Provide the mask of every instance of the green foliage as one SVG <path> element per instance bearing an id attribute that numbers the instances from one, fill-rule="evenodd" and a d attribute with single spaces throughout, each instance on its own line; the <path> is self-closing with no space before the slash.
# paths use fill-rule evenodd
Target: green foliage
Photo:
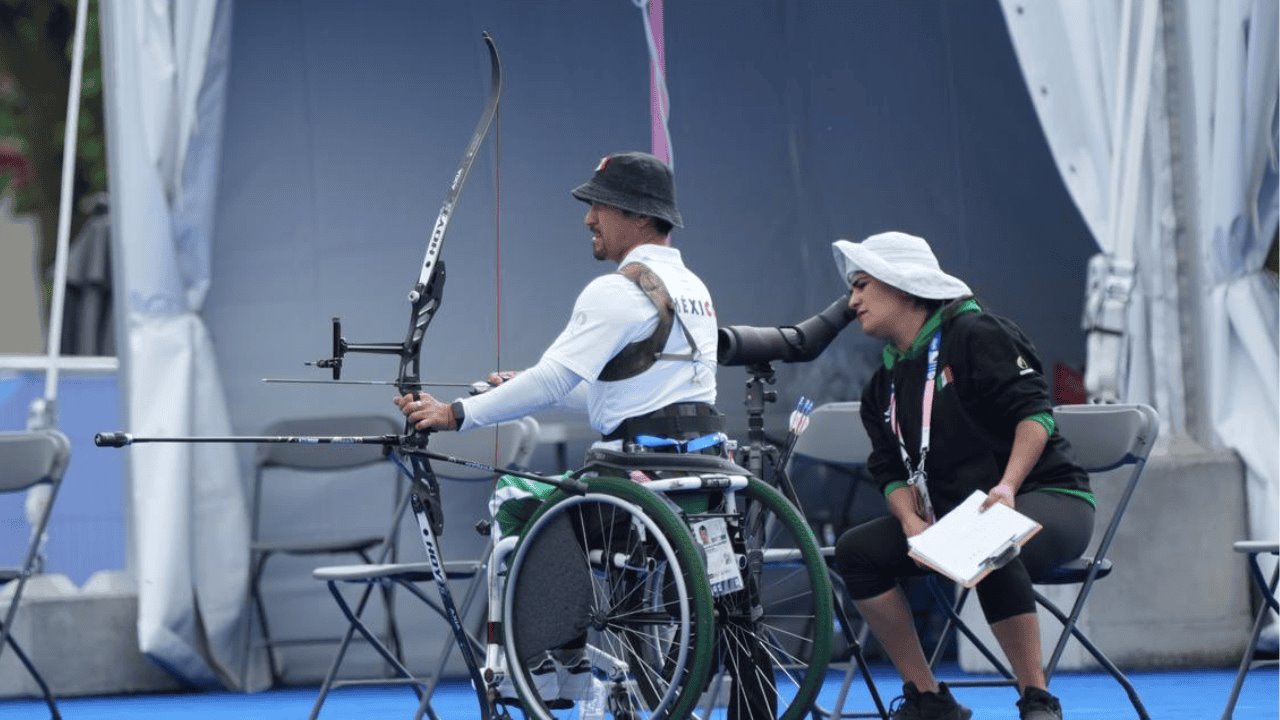
<path id="1" fill-rule="evenodd" d="M 36 215 L 39 221 L 42 267 L 52 262 L 59 206 L 67 97 L 70 83 L 77 0 L 0 0 L 0 194 L 12 194 L 16 213 Z M 74 201 L 89 193 L 105 191 L 107 183 L 102 97 L 102 74 L 97 3 L 89 0 L 73 187 Z M 77 211 L 71 222 L 73 235 L 78 230 L 84 219 Z"/>

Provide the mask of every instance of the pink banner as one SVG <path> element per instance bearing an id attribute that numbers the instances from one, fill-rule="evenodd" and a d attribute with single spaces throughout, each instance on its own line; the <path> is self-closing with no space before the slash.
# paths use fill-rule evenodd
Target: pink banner
<path id="1" fill-rule="evenodd" d="M 663 0 L 649 0 L 649 19 L 652 30 L 656 55 L 651 56 L 651 137 L 652 153 L 667 164 L 671 164 L 671 149 L 668 144 L 665 115 L 669 113 L 669 108 L 665 106 L 668 99 L 663 97 L 665 72 L 665 58 L 663 24 Z"/>

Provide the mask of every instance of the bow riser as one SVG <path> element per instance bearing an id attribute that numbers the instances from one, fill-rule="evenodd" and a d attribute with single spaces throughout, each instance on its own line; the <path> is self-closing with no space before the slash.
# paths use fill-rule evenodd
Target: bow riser
<path id="1" fill-rule="evenodd" d="M 435 270 L 425 285 L 418 285 L 410 295 L 411 305 L 409 325 L 405 339 L 400 348 L 400 356 L 401 360 L 396 383 L 402 395 L 413 392 L 421 387 L 420 366 L 421 348 L 426 331 L 442 302 L 446 276 L 445 264 L 442 260 L 434 263 Z"/>

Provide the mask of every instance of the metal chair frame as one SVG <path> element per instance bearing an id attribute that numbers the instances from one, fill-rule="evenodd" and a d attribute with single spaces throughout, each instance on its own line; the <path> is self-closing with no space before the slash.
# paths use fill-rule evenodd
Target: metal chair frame
<path id="1" fill-rule="evenodd" d="M 440 616 L 445 616 L 446 610 L 438 601 L 420 588 L 418 584 L 434 582 L 430 563 L 399 563 L 361 566 L 335 566 L 318 568 L 312 573 L 316 579 L 324 581 L 348 623 L 348 627 L 338 651 L 322 684 L 309 716 L 310 720 L 317 718 L 330 692 L 341 686 L 405 684 L 412 687 L 419 700 L 415 720 L 428 716 L 436 720 L 430 701 L 455 647 L 455 640 L 451 634 L 442 639 L 437 659 L 428 674 L 419 677 L 406 667 L 403 657 L 392 652 L 364 622 L 361 617 L 371 586 L 393 584 L 403 588 Z M 396 677 L 362 680 L 338 680 L 337 676 L 350 643 L 356 633 L 360 634 L 370 645 L 396 672 Z M 459 616 L 467 619 L 478 597 L 485 598 L 481 590 L 489 573 L 493 545 L 489 542 L 482 557 L 472 561 L 455 561 L 443 563 L 449 580 L 470 579 L 458 607 Z M 365 584 L 366 588 L 354 610 L 338 586 L 343 583 Z M 468 637 L 475 651 L 483 654 L 485 646 L 477 637 L 480 631 L 478 627 L 468 631 Z"/>
<path id="2" fill-rule="evenodd" d="M 454 637 L 448 633 L 441 641 L 441 649 L 430 671 L 417 675 L 407 667 L 400 647 L 390 648 L 370 630 L 362 615 L 373 587 L 402 587 L 442 618 L 446 616 L 446 609 L 418 585 L 434 581 L 429 562 L 401 563 L 392 562 L 360 565 L 325 566 L 314 569 L 313 578 L 325 582 L 348 624 L 318 693 L 309 716 L 313 720 L 318 717 L 329 694 L 338 687 L 358 685 L 409 685 L 420 700 L 414 720 L 427 716 L 436 719 L 430 702 L 456 644 Z M 460 618 L 467 618 L 478 601 L 488 605 L 489 599 L 482 590 L 487 584 L 494 544 L 490 539 L 479 557 L 471 560 L 443 562 L 449 580 L 469 580 L 457 609 Z M 503 454 L 495 466 L 525 466 L 538 444 L 539 425 L 534 418 L 523 418 L 500 426 L 496 444 Z M 358 680 L 337 678 L 351 641 L 358 633 L 394 672 L 393 677 Z M 439 479 L 460 482 L 492 481 L 492 475 L 482 470 L 458 467 L 447 470 L 438 467 L 436 474 Z M 355 607 L 340 591 L 343 584 L 364 585 Z M 473 648 L 482 655 L 486 646 L 477 638 L 480 627 L 467 632 Z M 458 455 L 469 456 L 482 454 L 464 449 L 449 448 Z M 442 445 L 466 436 L 446 436 L 436 439 Z M 406 505 L 402 504 L 397 511 L 403 517 Z"/>
<path id="3" fill-rule="evenodd" d="M 1087 555 L 1055 568 L 1048 577 L 1032 579 L 1038 585 L 1080 584 L 1069 613 L 1065 612 L 1038 590 L 1034 591 L 1036 602 L 1063 624 L 1063 628 L 1045 669 L 1046 682 L 1050 681 L 1069 640 L 1074 637 L 1122 687 L 1140 718 L 1148 720 L 1149 716 L 1136 690 L 1124 674 L 1079 628 L 1078 622 L 1095 581 L 1109 575 L 1114 567 L 1107 554 L 1135 491 L 1158 432 L 1158 414 L 1146 404 L 1127 405 L 1081 405 L 1059 406 L 1054 411 L 1058 429 L 1071 443 L 1078 462 L 1092 475 L 1126 466 L 1130 468 L 1121 496 L 1092 555 Z M 949 619 L 930 658 L 930 668 L 935 667 L 953 629 L 965 635 L 979 652 L 996 668 L 1001 677 L 996 679 L 961 679 L 947 681 L 952 687 L 1017 685 L 1010 671 L 961 619 L 960 613 L 970 594 L 969 589 L 963 589 L 953 601 L 950 585 L 931 575 L 927 584 Z"/>
<path id="4" fill-rule="evenodd" d="M 1257 662 L 1253 659 L 1266 618 L 1270 612 L 1280 612 L 1280 605 L 1275 596 L 1280 575 L 1280 563 L 1274 568 L 1269 583 L 1265 578 L 1258 557 L 1263 554 L 1280 555 L 1280 543 L 1273 541 L 1240 541 L 1233 544 L 1234 551 L 1247 555 L 1250 574 L 1254 585 L 1261 594 L 1261 599 L 1252 629 L 1249 642 L 1244 651 L 1221 720 L 1230 720 L 1233 716 L 1235 707 L 1246 675 L 1254 666 L 1276 664 L 1277 660 L 1266 660 Z"/>

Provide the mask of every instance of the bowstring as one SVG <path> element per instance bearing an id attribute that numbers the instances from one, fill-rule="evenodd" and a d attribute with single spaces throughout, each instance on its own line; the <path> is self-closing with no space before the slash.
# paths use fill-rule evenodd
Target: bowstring
<path id="1" fill-rule="evenodd" d="M 501 291 L 502 283 L 501 203 L 501 102 L 499 101 L 494 118 L 494 135 L 495 235 L 495 371 L 502 371 L 502 295 Z M 498 467 L 500 456 L 500 434 L 495 427 L 494 437 L 493 466 Z M 496 473 L 492 481 L 491 492 L 496 490 L 499 477 Z"/>

